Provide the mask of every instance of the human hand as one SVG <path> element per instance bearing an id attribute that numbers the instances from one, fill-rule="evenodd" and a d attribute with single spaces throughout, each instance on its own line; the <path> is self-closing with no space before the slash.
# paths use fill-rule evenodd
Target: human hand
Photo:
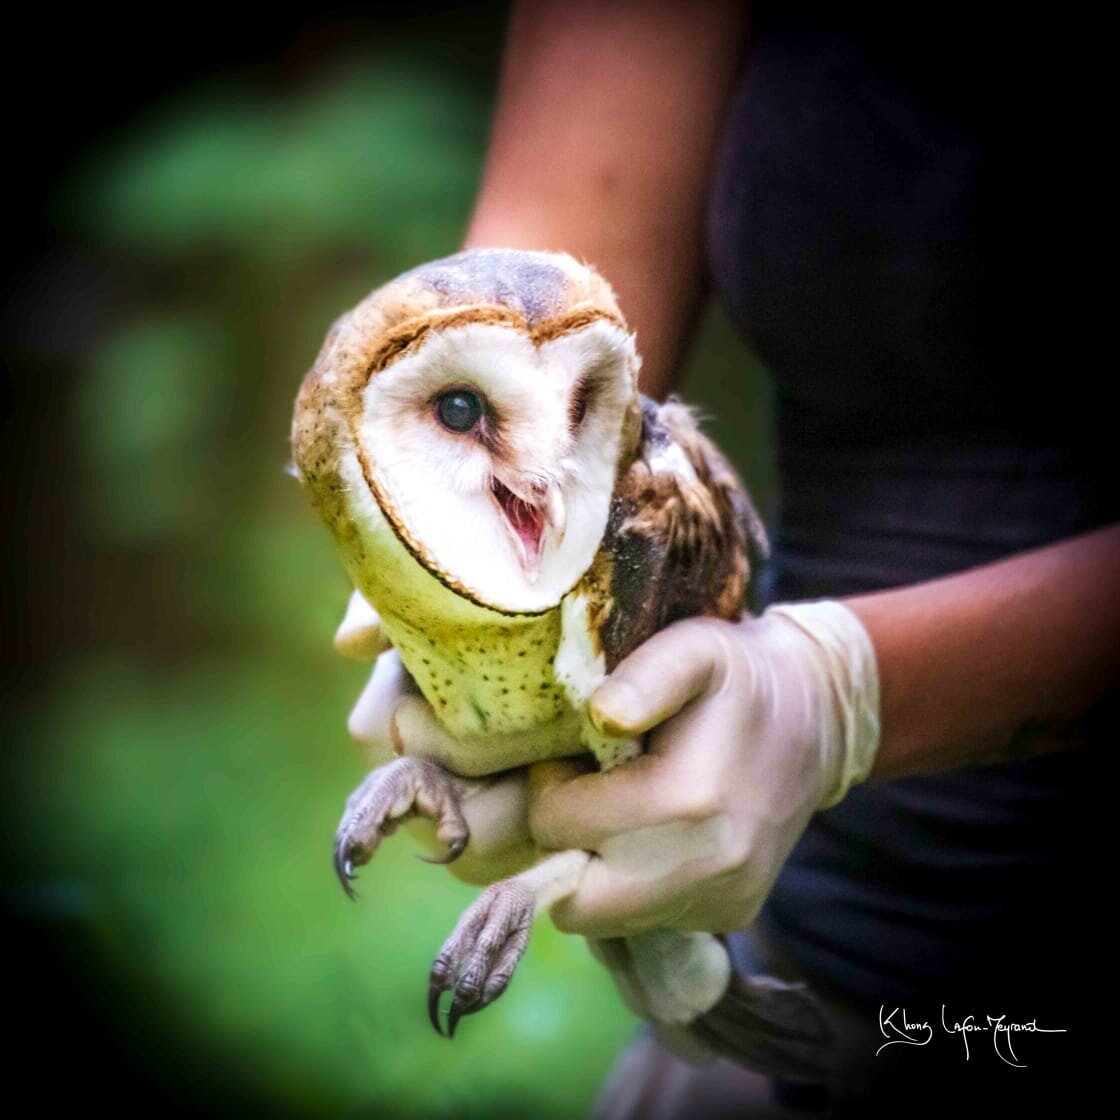
<path id="1" fill-rule="evenodd" d="M 762 617 L 734 623 L 713 619 L 687 619 L 662 630 L 622 662 L 591 698 L 590 716 L 601 732 L 624 737 L 649 732 L 645 754 L 611 771 L 572 777 L 569 765 L 546 763 L 534 768 L 529 829 L 541 848 L 596 851 L 576 891 L 551 909 L 557 928 L 597 938 L 626 936 L 656 927 L 723 932 L 741 929 L 755 918 L 785 860 L 815 810 L 833 805 L 869 773 L 878 744 L 878 675 L 872 643 L 858 618 L 838 602 L 824 601 L 769 609 Z"/>
<path id="2" fill-rule="evenodd" d="M 342 655 L 361 661 L 376 660 L 371 677 L 349 715 L 348 732 L 365 751 L 370 766 L 381 766 L 399 756 L 439 758 L 445 751 L 448 736 L 381 630 L 379 615 L 358 591 L 354 591 L 333 643 Z M 471 834 L 466 849 L 448 868 L 455 877 L 475 885 L 487 884 L 516 873 L 533 863 L 537 854 L 528 833 L 528 771 L 524 767 L 484 779 L 455 778 L 460 808 Z M 436 836 L 437 822 L 423 816 L 406 821 L 405 827 L 434 857 L 444 854 L 447 845 Z"/>

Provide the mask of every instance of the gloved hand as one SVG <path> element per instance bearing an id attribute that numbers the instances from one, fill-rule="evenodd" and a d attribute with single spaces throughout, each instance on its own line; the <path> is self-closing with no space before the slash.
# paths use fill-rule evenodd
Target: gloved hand
<path id="1" fill-rule="evenodd" d="M 379 615 L 358 591 L 354 591 L 333 642 L 341 654 L 360 661 L 377 659 L 371 677 L 350 714 L 347 726 L 351 735 L 364 749 L 371 767 L 384 765 L 400 755 L 441 759 L 449 737 L 381 631 Z M 461 808 L 471 833 L 468 846 L 457 860 L 447 865 L 454 877 L 479 886 L 513 875 L 534 863 L 537 853 L 528 834 L 528 771 L 522 768 L 484 779 L 457 779 Z M 436 837 L 436 823 L 426 818 L 413 818 L 403 826 L 434 856 L 443 855 L 447 845 Z"/>
<path id="2" fill-rule="evenodd" d="M 771 607 L 762 617 L 733 623 L 712 619 L 687 619 L 664 629 L 627 657 L 591 698 L 591 718 L 605 734 L 631 736 L 649 732 L 644 755 L 611 771 L 573 777 L 569 763 L 547 763 L 535 768 L 529 830 L 542 849 L 590 849 L 602 857 L 591 862 L 574 894 L 554 905 L 551 913 L 559 929 L 600 938 L 624 936 L 655 927 L 725 932 L 741 929 L 755 918 L 787 856 L 816 810 L 831 806 L 870 771 L 878 745 L 878 672 L 870 637 L 856 616 L 837 601 Z"/>

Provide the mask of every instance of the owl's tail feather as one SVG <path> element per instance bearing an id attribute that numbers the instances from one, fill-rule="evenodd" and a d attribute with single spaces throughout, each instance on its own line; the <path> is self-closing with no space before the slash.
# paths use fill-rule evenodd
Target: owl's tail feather
<path id="1" fill-rule="evenodd" d="M 828 1073 L 833 1033 L 821 1001 L 804 983 L 794 983 L 767 976 L 749 976 L 733 970 L 726 947 L 718 937 L 701 933 L 684 933 L 660 929 L 628 938 L 589 942 L 594 953 L 610 970 L 622 996 L 631 1009 L 651 1022 L 660 1042 L 679 1057 L 694 1064 L 704 1064 L 722 1056 L 758 1072 L 792 1081 L 822 1083 Z"/>
<path id="2" fill-rule="evenodd" d="M 673 1035 L 685 1034 L 703 1049 L 742 1064 L 758 1072 L 791 1081 L 822 1083 L 827 1080 L 832 1031 L 820 1001 L 804 983 L 788 983 L 766 975 L 749 977 L 735 971 L 731 977 L 726 993 L 711 1009 L 683 1027 L 668 1028 Z"/>

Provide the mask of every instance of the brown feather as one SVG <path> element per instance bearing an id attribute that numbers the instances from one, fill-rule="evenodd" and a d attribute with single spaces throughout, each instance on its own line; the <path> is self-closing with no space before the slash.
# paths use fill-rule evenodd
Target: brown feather
<path id="1" fill-rule="evenodd" d="M 601 551 L 581 590 L 596 606 L 599 639 L 609 672 L 631 651 L 659 630 L 678 619 L 703 615 L 735 620 L 743 611 L 753 555 L 766 555 L 767 545 L 761 522 L 732 466 L 700 429 L 691 411 L 673 399 L 662 406 L 643 398 L 641 434 L 633 460 L 620 474 Z M 652 469 L 650 464 L 672 443 L 678 447 L 696 475 L 695 483 L 672 469 Z"/>

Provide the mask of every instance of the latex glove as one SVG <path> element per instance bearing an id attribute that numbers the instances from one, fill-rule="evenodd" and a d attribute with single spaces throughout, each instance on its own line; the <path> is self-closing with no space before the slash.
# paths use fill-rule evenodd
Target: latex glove
<path id="1" fill-rule="evenodd" d="M 333 643 L 341 654 L 357 660 L 377 659 L 370 679 L 349 715 L 348 732 L 364 750 L 371 767 L 383 765 L 400 755 L 434 758 L 438 762 L 447 749 L 448 736 L 400 660 L 381 632 L 379 615 L 358 591 L 354 591 Z M 533 864 L 538 854 L 528 834 L 528 771 L 523 768 L 485 779 L 457 779 L 461 808 L 471 833 L 468 846 L 459 858 L 447 867 L 457 879 L 481 886 L 512 875 Z M 421 817 L 406 822 L 404 828 L 434 856 L 444 854 L 447 845 L 436 837 L 436 823 Z"/>
<path id="2" fill-rule="evenodd" d="M 379 615 L 359 591 L 353 590 L 343 618 L 335 634 L 334 641 L 335 650 L 347 657 L 359 661 L 373 661 L 384 651 L 390 648 L 390 644 L 382 633 Z"/>
<path id="3" fill-rule="evenodd" d="M 685 619 L 660 632 L 624 660 L 591 698 L 591 718 L 603 733 L 627 737 L 649 731 L 646 754 L 612 771 L 575 777 L 563 766 L 537 768 L 530 811 L 530 831 L 543 849 L 590 849 L 602 857 L 591 862 L 575 893 L 552 908 L 557 927 L 592 937 L 624 936 L 654 927 L 727 932 L 743 928 L 756 917 L 782 865 L 815 811 L 834 804 L 870 771 L 878 745 L 878 674 L 871 641 L 857 617 L 836 601 L 769 608 L 762 617 L 735 624 L 715 619 Z"/>

